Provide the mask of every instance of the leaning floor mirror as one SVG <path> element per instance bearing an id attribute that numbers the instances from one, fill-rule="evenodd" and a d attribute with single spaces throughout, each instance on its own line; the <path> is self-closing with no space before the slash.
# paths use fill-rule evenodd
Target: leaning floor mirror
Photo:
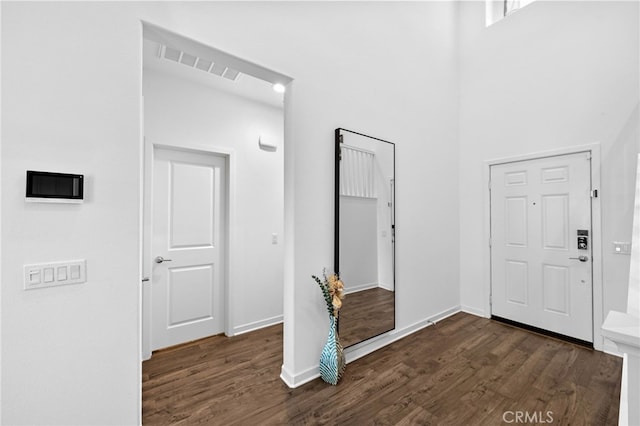
<path id="1" fill-rule="evenodd" d="M 340 128 L 335 130 L 335 226 L 334 269 L 344 283 L 346 296 L 340 313 L 339 326 L 340 341 L 344 347 L 351 346 L 394 329 L 395 325 L 395 145 L 390 142 L 349 130 Z"/>

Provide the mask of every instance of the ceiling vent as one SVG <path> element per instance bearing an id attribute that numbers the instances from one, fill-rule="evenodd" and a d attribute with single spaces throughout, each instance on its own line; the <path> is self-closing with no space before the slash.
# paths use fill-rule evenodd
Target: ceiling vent
<path id="1" fill-rule="evenodd" d="M 204 58 L 201 58 L 183 51 L 167 46 L 162 45 L 159 50 L 159 57 L 179 63 L 189 67 L 198 69 L 202 71 L 220 76 L 232 81 L 236 81 L 241 74 L 239 71 L 230 68 L 223 65 Z"/>

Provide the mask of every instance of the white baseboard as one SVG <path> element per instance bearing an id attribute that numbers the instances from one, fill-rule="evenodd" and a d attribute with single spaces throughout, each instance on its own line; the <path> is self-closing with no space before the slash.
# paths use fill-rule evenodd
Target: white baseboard
<path id="1" fill-rule="evenodd" d="M 349 363 L 358 359 L 422 329 L 431 325 L 435 325 L 439 321 L 461 311 L 460 306 L 458 305 L 445 310 L 427 319 L 421 320 L 409 326 L 399 329 L 394 330 L 382 335 L 353 346 L 345 350 L 346 362 Z M 315 366 L 297 374 L 292 374 L 285 370 L 283 365 L 280 377 L 291 389 L 302 385 L 320 376 L 319 367 Z"/>
<path id="2" fill-rule="evenodd" d="M 233 336 L 238 335 L 257 330 L 266 327 L 278 324 L 283 322 L 283 315 L 279 315 L 273 317 L 258 321 L 234 327 L 233 330 Z"/>
<path id="3" fill-rule="evenodd" d="M 351 293 L 353 293 L 371 289 L 378 288 L 378 283 L 366 283 L 364 284 L 360 284 L 352 287 L 350 286 L 349 288 L 345 288 L 344 294 L 347 295 Z"/>
<path id="4" fill-rule="evenodd" d="M 281 367 L 281 372 L 280 377 L 290 389 L 295 387 L 294 385 L 295 381 L 294 380 L 294 376 L 286 370 L 286 369 L 283 364 Z"/>
<path id="5" fill-rule="evenodd" d="M 320 377 L 319 366 L 315 366 L 304 371 L 296 375 L 294 375 L 287 371 L 283 365 L 281 369 L 281 373 L 280 377 L 289 388 L 296 388 L 317 378 Z"/>
<path id="6" fill-rule="evenodd" d="M 345 350 L 346 359 L 347 363 L 354 361 L 396 341 L 408 336 L 420 330 L 436 323 L 456 313 L 460 312 L 460 306 L 455 306 L 439 313 L 429 318 L 421 320 L 413 324 L 403 328 L 394 330 L 387 333 L 376 338 L 370 339 L 359 344 L 353 346 Z"/>
<path id="7" fill-rule="evenodd" d="M 461 311 L 464 312 L 477 316 L 485 318 L 490 318 L 490 315 L 487 315 L 483 309 L 481 309 L 465 305 L 461 305 Z"/>
<path id="8" fill-rule="evenodd" d="M 624 354 L 620 352 L 616 345 L 610 340 L 606 338 L 604 338 L 604 343 L 603 345 L 602 352 L 619 357 L 623 357 Z"/>
<path id="9" fill-rule="evenodd" d="M 378 287 L 388 291 L 394 291 L 393 286 L 393 284 L 389 285 L 384 283 L 380 283 Z"/>

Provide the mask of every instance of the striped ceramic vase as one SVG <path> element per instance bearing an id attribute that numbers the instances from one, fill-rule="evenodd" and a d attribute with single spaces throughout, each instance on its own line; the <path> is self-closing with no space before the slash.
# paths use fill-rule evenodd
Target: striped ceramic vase
<path id="1" fill-rule="evenodd" d="M 321 377 L 324 381 L 333 385 L 336 385 L 344 373 L 346 366 L 345 358 L 343 349 L 339 341 L 337 330 L 337 318 L 330 314 L 330 326 L 328 338 L 320 357 L 320 371 Z"/>

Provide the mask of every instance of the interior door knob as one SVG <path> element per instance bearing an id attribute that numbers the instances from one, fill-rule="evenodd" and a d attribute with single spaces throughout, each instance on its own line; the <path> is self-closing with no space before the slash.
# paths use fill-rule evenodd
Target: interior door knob
<path id="1" fill-rule="evenodd" d="M 172 259 L 166 259 L 161 256 L 158 256 L 153 260 L 156 261 L 154 262 L 159 264 L 168 261 L 172 261 Z"/>
<path id="2" fill-rule="evenodd" d="M 582 255 L 578 257 L 571 257 L 568 259 L 574 260 L 578 260 L 582 262 L 587 262 L 589 258 L 587 257 L 589 256 Z"/>

